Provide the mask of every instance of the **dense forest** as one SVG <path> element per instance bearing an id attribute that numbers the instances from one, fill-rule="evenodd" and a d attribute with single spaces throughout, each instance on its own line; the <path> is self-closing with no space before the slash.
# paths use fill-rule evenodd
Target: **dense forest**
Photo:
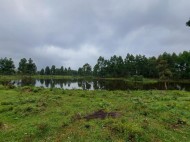
<path id="1" fill-rule="evenodd" d="M 24 58 L 20 60 L 18 67 L 19 68 L 15 68 L 14 61 L 10 58 L 5 57 L 0 59 L 0 75 L 12 75 L 16 74 L 25 75 L 33 75 L 37 74 L 42 75 L 74 75 L 85 76 L 108 77 L 123 77 L 140 76 L 148 78 L 172 79 L 190 79 L 190 51 L 185 51 L 178 54 L 173 53 L 173 54 L 166 53 L 166 52 L 162 54 L 157 57 L 147 57 L 143 55 L 137 55 L 135 56 L 131 54 L 127 54 L 124 59 L 120 56 L 113 55 L 110 59 L 105 59 L 104 57 L 100 56 L 97 61 L 96 65 L 92 68 L 91 64 L 86 63 L 81 67 L 77 70 L 72 70 L 70 67 L 66 68 L 62 66 L 58 68 L 54 65 L 45 67 L 38 71 L 36 65 L 31 58 L 27 59 Z"/>

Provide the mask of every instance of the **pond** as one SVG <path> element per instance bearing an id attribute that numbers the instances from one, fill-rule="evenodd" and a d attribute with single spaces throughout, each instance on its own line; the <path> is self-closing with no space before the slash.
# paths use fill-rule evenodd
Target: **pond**
<path id="1" fill-rule="evenodd" d="M 38 87 L 53 88 L 73 89 L 92 90 L 154 90 L 152 89 L 160 90 L 164 90 L 165 88 L 165 86 L 163 82 L 152 83 L 146 84 L 148 83 L 130 83 L 123 80 L 103 80 L 105 79 L 97 80 L 92 80 L 72 79 L 33 79 L 29 78 L 31 79 L 13 80 L 12 79 L 11 83 L 16 86 L 23 86 L 30 85 Z M 167 82 L 168 90 L 183 90 L 190 91 L 190 83 L 172 82 Z"/>

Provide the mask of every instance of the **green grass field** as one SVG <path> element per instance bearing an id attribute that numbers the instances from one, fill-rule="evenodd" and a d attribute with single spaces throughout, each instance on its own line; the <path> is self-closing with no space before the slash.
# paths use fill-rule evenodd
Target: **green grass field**
<path id="1" fill-rule="evenodd" d="M 11 89 L 0 85 L 0 142 L 37 142 L 41 141 L 56 142 L 105 142 L 127 142 L 190 142 L 190 92 L 180 91 L 109 91 L 93 91 L 73 90 L 49 89 L 30 87 L 15 88 Z"/>

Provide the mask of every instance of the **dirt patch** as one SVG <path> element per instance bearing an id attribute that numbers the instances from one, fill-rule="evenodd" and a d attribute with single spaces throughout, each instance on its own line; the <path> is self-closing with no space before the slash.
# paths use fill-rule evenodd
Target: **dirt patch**
<path id="1" fill-rule="evenodd" d="M 122 115 L 118 112 L 107 112 L 103 110 L 97 110 L 99 111 L 95 111 L 95 112 L 84 117 L 83 118 L 87 120 L 96 119 L 105 119 L 106 117 L 117 118 L 121 116 Z"/>

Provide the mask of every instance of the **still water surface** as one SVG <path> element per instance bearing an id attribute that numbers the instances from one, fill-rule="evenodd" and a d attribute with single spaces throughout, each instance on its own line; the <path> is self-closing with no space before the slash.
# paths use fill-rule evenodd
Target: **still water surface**
<path id="1" fill-rule="evenodd" d="M 122 80 L 90 80 L 74 79 L 70 80 L 66 79 L 24 79 L 22 80 L 13 80 L 12 83 L 17 86 L 23 86 L 30 85 L 38 87 L 40 87 L 42 86 L 46 88 L 54 88 L 73 89 L 92 90 L 150 90 L 154 89 L 159 90 L 164 90 L 165 88 L 164 83 L 162 82 L 155 83 L 153 84 L 133 83 L 129 83 Z M 168 82 L 167 85 L 169 90 L 183 90 L 190 91 L 190 83 L 170 82 Z"/>

